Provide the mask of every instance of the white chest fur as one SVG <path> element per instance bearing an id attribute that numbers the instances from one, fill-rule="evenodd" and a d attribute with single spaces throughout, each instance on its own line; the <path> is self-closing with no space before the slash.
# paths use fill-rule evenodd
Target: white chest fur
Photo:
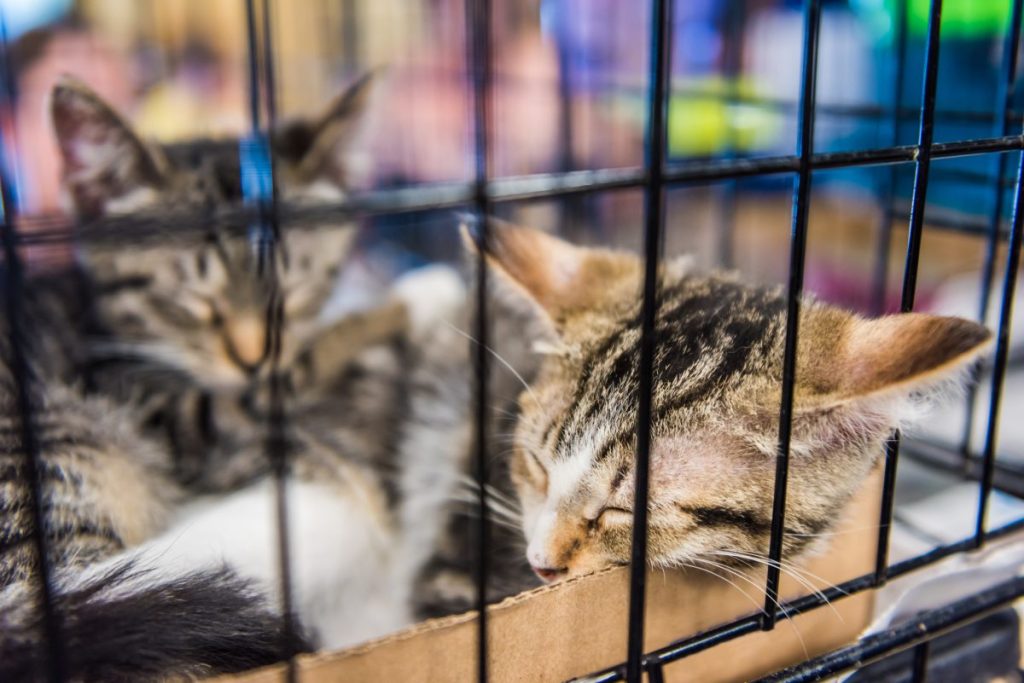
<path id="1" fill-rule="evenodd" d="M 317 645 L 324 648 L 340 648 L 391 632 L 410 623 L 406 594 L 395 590 L 392 580 L 392 554 L 396 550 L 392 531 L 376 510 L 355 495 L 348 495 L 336 485 L 290 480 L 287 486 L 289 540 L 293 606 L 303 625 L 317 637 Z M 276 604 L 281 605 L 275 487 L 272 480 L 265 479 L 228 496 L 198 501 L 182 509 L 177 521 L 165 533 L 132 551 L 142 565 L 153 568 L 158 575 L 172 577 L 192 570 L 227 565 L 243 577 L 254 581 Z"/>

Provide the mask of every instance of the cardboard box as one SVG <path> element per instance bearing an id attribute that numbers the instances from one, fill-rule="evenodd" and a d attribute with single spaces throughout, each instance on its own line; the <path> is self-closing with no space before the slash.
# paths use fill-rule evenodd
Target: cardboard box
<path id="1" fill-rule="evenodd" d="M 490 680 L 495 683 L 564 681 L 622 663 L 626 655 L 629 570 L 618 568 L 514 596 L 489 609 Z M 389 637 L 345 651 L 304 656 L 298 659 L 299 680 L 306 683 L 381 681 L 429 683 L 463 683 L 475 681 L 476 617 L 471 613 L 425 622 Z M 792 622 L 781 620 L 773 631 L 752 633 L 671 664 L 663 670 L 668 681 L 736 681 L 750 679 L 841 646 L 855 639 L 871 620 L 874 593 L 866 591 L 796 617 Z M 735 585 L 696 571 L 652 571 L 648 578 L 646 645 L 648 651 L 759 610 L 763 602 L 764 571 L 753 574 L 746 581 L 730 575 Z M 843 520 L 825 550 L 802 565 L 818 589 L 869 573 L 874 567 L 880 499 L 880 471 L 876 471 L 842 516 Z M 239 683 L 277 683 L 284 680 L 283 665 L 225 679 Z M 786 575 L 782 583 L 783 600 L 809 593 L 807 588 Z"/>

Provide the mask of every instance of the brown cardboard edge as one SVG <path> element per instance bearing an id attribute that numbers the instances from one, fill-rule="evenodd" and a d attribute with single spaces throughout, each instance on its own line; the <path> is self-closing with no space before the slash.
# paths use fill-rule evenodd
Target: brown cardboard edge
<path id="1" fill-rule="evenodd" d="M 600 572 L 522 593 L 489 608 L 492 678 L 497 681 L 564 680 L 622 662 L 624 656 L 625 612 L 628 595 L 628 568 L 610 568 Z M 419 623 L 401 631 L 344 651 L 315 653 L 298 657 L 295 664 L 301 680 L 313 683 L 321 681 L 408 680 L 436 682 L 472 680 L 476 640 L 476 614 L 469 612 Z M 769 632 L 753 633 L 684 659 L 685 663 L 665 668 L 670 681 L 684 669 L 688 680 L 741 680 L 838 647 L 853 640 L 871 619 L 874 591 L 866 591 L 799 616 Z M 684 571 L 650 572 L 648 580 L 647 650 L 752 613 L 754 605 L 740 599 L 729 586 Z M 880 498 L 881 467 L 877 468 L 845 511 L 831 543 L 807 562 L 825 582 L 814 582 L 819 588 L 864 574 L 873 569 Z M 285 665 L 279 665 L 217 680 L 241 683 L 270 683 L 284 680 Z M 807 594 L 807 590 L 792 580 L 782 582 L 785 599 Z M 529 643 L 538 627 L 549 633 L 537 643 Z"/>

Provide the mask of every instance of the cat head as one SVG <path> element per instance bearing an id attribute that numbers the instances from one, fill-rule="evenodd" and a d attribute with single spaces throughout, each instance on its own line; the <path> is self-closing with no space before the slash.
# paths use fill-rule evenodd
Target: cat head
<path id="1" fill-rule="evenodd" d="M 128 123 L 95 93 L 77 80 L 65 78 L 54 87 L 51 99 L 52 122 L 63 161 L 62 185 L 72 214 L 85 220 L 138 212 L 150 215 L 182 215 L 202 222 L 201 229 L 162 242 L 125 240 L 115 245 L 85 244 L 79 255 L 96 283 L 98 314 L 111 340 L 97 345 L 100 355 L 124 356 L 183 373 L 201 385 L 216 388 L 243 387 L 266 370 L 270 353 L 268 319 L 274 310 L 284 311 L 287 333 L 281 341 L 282 364 L 307 343 L 349 248 L 354 228 L 348 225 L 286 231 L 276 264 L 277 286 L 273 291 L 243 232 L 218 223 L 216 210 L 242 202 L 238 140 L 206 141 L 161 145 L 144 141 Z M 370 79 L 365 77 L 341 94 L 318 118 L 290 122 L 271 135 L 281 198 L 292 203 L 344 198 L 347 154 L 368 98 Z"/>
<path id="2" fill-rule="evenodd" d="M 533 312 L 535 346 L 544 356 L 538 376 L 521 398 L 511 471 L 522 506 L 528 560 L 542 578 L 557 580 L 629 562 L 632 526 L 643 261 L 631 253 L 577 247 L 547 234 L 494 222 L 486 255 L 499 293 Z M 708 564 L 747 565 L 766 555 L 770 531 L 786 317 L 785 291 L 748 286 L 728 276 L 696 274 L 684 261 L 668 261 L 660 272 L 653 403 L 648 552 L 652 565 L 665 567 Z M 805 297 L 800 320 L 784 552 L 794 557 L 831 526 L 878 459 L 885 439 L 906 419 L 914 405 L 953 377 L 983 351 L 990 336 L 984 327 L 962 319 L 912 313 L 870 320 Z"/>

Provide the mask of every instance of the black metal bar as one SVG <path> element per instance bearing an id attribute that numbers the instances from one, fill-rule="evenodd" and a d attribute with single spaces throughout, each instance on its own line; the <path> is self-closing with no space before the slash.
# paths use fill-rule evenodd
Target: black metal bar
<path id="1" fill-rule="evenodd" d="M 643 673 L 644 623 L 646 591 L 649 465 L 654 376 L 655 329 L 658 301 L 658 266 L 664 217 L 664 166 L 667 142 L 667 117 L 672 41 L 671 20 L 672 0 L 653 0 L 651 7 L 648 98 L 648 106 L 645 136 L 645 164 L 647 185 L 644 197 L 644 271 L 637 416 L 637 441 L 634 486 L 634 506 L 631 551 L 629 614 L 626 671 L 626 680 L 630 683 L 640 683 Z"/>
<path id="2" fill-rule="evenodd" d="M 794 172 L 799 170 L 799 158 L 792 156 L 774 156 L 689 162 L 670 166 L 665 175 L 665 181 L 671 184 L 689 182 L 709 182 L 726 179 Z M 884 148 L 841 152 L 821 153 L 813 156 L 809 165 L 815 170 L 891 164 L 918 161 L 918 144 Z M 947 158 L 973 155 L 991 152 L 1014 151 L 1020 147 L 1020 136 L 1015 135 L 996 138 L 988 138 L 932 144 L 931 158 Z"/>
<path id="3" fill-rule="evenodd" d="M 782 387 L 771 528 L 768 557 L 770 565 L 767 572 L 765 602 L 761 627 L 765 630 L 774 629 L 775 622 L 783 543 L 790 443 L 791 439 L 800 309 L 800 300 L 803 290 L 807 230 L 812 176 L 810 163 L 814 147 L 814 131 L 818 45 L 821 7 L 820 0 L 806 0 L 804 7 L 804 42 L 802 68 L 800 122 L 797 143 L 799 170 L 794 182 L 785 343 L 782 376 Z"/>
<path id="4" fill-rule="evenodd" d="M 983 470 L 980 486 L 975 539 L 975 547 L 981 547 L 985 539 L 984 531 L 988 507 L 988 502 L 993 486 L 999 417 L 1003 386 L 1007 369 L 1011 326 L 1017 274 L 1020 264 L 1021 241 L 1024 218 L 1024 153 L 1022 153 L 1018 172 L 1017 189 L 1013 210 L 1013 217 L 1004 276 L 1002 302 L 996 340 L 996 346 L 990 392 L 989 410 L 983 454 Z M 1019 0 L 1014 11 L 1019 11 Z"/>
<path id="5" fill-rule="evenodd" d="M 260 99 L 260 69 L 256 22 L 257 18 L 253 0 L 245 0 L 246 16 L 249 96 L 249 105 L 250 123 L 253 130 L 259 132 L 262 128 L 262 111 Z"/>
<path id="6" fill-rule="evenodd" d="M 564 172 L 570 172 L 576 168 L 575 148 L 576 142 L 572 80 L 572 59 L 571 52 L 564 40 L 556 40 L 556 50 L 557 60 L 558 126 L 559 134 L 557 156 L 557 168 Z M 584 218 L 584 197 L 572 196 L 567 198 L 560 208 L 563 230 L 577 231 Z"/>
<path id="7" fill-rule="evenodd" d="M 648 683 L 664 683 L 664 679 L 663 666 L 657 662 L 653 662 L 646 665 L 648 676 Z"/>
<path id="8" fill-rule="evenodd" d="M 272 231 L 272 244 L 276 246 L 280 241 L 280 223 L 278 219 L 278 202 L 279 196 L 278 189 L 276 160 L 273 153 L 272 137 L 277 127 L 277 95 L 272 33 L 272 25 L 269 0 L 261 0 L 263 73 L 263 82 L 265 90 L 265 103 L 267 118 L 266 143 L 270 152 L 268 156 L 269 161 L 270 181 L 269 225 Z"/>
<path id="9" fill-rule="evenodd" d="M 243 174 L 248 173 L 255 177 L 255 195 L 246 198 L 256 203 L 258 227 L 254 245 L 261 277 L 268 279 L 271 293 L 267 302 L 267 334 L 270 341 L 270 406 L 264 448 L 273 473 L 279 590 L 281 594 L 281 617 L 280 650 L 282 659 L 287 662 L 286 675 L 289 682 L 297 681 L 297 669 L 294 661 L 296 637 L 288 524 L 288 468 L 283 388 L 279 370 L 284 318 L 278 291 L 276 259 L 287 256 L 280 249 L 280 222 L 275 158 L 271 143 L 271 137 L 276 126 L 276 89 L 273 54 L 272 24 L 268 0 L 261 0 L 258 17 L 254 0 L 246 0 L 247 40 L 249 62 L 250 112 L 253 138 L 247 143 L 259 149 L 254 163 L 253 154 L 243 155 L 240 160 Z M 266 131 L 262 126 L 261 112 L 266 109 Z M 265 175 L 269 181 L 269 188 L 262 182 Z"/>
<path id="10" fill-rule="evenodd" d="M 1003 48 L 1002 78 L 1000 79 L 997 100 L 1003 106 L 999 107 L 994 135 L 1008 135 L 1010 131 L 1009 115 L 1015 94 L 1016 71 L 1019 49 L 1023 0 L 1014 0 L 1010 14 L 1009 28 Z M 997 182 L 991 183 L 995 190 L 981 278 L 981 291 L 978 320 L 984 325 L 991 298 L 997 249 L 999 241 L 1000 226 L 1003 210 L 1003 189 L 1002 180 L 1006 172 L 1007 155 L 999 155 L 995 162 Z M 964 455 L 968 452 L 977 406 L 977 392 L 980 373 L 976 367 L 965 400 L 966 414 L 961 444 Z"/>
<path id="11" fill-rule="evenodd" d="M 722 32 L 725 42 L 723 57 L 723 73 L 727 84 L 733 84 L 742 72 L 742 52 L 746 19 L 746 7 L 738 1 L 731 1 L 726 3 L 724 26 Z M 737 182 L 733 180 L 726 183 L 719 192 L 720 210 L 717 223 L 717 264 L 724 268 L 732 268 L 734 261 L 734 242 L 736 207 L 738 192 Z M 725 157 L 735 157 L 736 147 L 733 132 L 733 124 L 730 113 L 726 128 L 727 135 Z"/>
<path id="12" fill-rule="evenodd" d="M 890 259 L 892 230 L 898 177 L 898 167 L 890 166 L 888 175 L 889 181 L 885 196 L 882 220 L 879 231 L 871 300 L 873 315 L 879 315 L 884 312 Z M 907 0 L 897 0 L 894 6 L 895 20 L 895 37 L 894 46 L 896 58 L 896 71 L 893 83 L 893 105 L 891 123 L 892 128 L 891 145 L 899 145 L 901 120 L 899 114 L 905 82 L 907 43 Z"/>
<path id="13" fill-rule="evenodd" d="M 40 445 L 34 416 L 35 410 L 34 397 L 38 395 L 38 387 L 26 355 L 25 339 L 21 336 L 27 331 L 27 322 L 24 316 L 24 276 L 15 223 L 15 207 L 5 172 L 0 168 L 0 213 L 5 271 L 4 302 L 6 317 L 10 372 L 16 388 L 16 401 L 20 429 L 19 434 L 24 464 L 24 483 L 29 493 L 32 545 L 38 561 L 37 581 L 39 588 L 42 640 L 48 651 L 46 678 L 56 683 L 66 680 L 66 645 L 63 638 L 61 616 L 55 604 L 53 576 L 46 536 L 46 514 L 44 510 L 44 486 L 40 474 Z M 4 122 L 13 125 L 12 102 L 14 86 L 9 58 L 5 17 L 0 12 L 0 83 L 11 121 Z M 5 141 L 0 137 L 0 159 L 8 159 Z"/>
<path id="14" fill-rule="evenodd" d="M 930 641 L 925 641 L 915 647 L 914 654 L 912 676 L 912 683 L 926 683 L 927 677 L 927 670 L 930 651 Z"/>
<path id="15" fill-rule="evenodd" d="M 929 14 L 919 135 L 915 161 L 916 165 L 901 302 L 901 311 L 908 312 L 913 309 L 926 201 L 930 163 L 933 153 L 934 120 L 939 58 L 942 0 L 932 0 Z M 887 578 L 888 551 L 895 494 L 895 481 L 897 469 L 900 436 L 897 431 L 886 443 L 879 535 L 877 544 L 875 573 L 877 586 L 883 584 Z"/>
<path id="16" fill-rule="evenodd" d="M 273 467 L 275 492 L 275 510 L 279 582 L 282 604 L 282 651 L 287 657 L 287 677 L 290 682 L 296 681 L 298 676 L 295 661 L 296 626 L 292 582 L 291 547 L 288 521 L 289 513 L 287 486 L 289 471 L 283 384 L 284 380 L 280 372 L 280 358 L 285 321 L 277 278 L 276 258 L 287 258 L 281 239 L 281 223 L 279 217 L 279 193 L 276 162 L 271 138 L 277 128 L 277 95 L 273 40 L 273 27 L 269 0 L 261 0 L 263 79 L 267 124 L 265 139 L 268 153 L 270 180 L 270 197 L 265 209 L 268 220 L 264 222 L 259 249 L 264 270 L 263 276 L 271 282 L 271 295 L 268 303 L 268 334 L 272 340 L 270 360 L 270 405 L 266 448 Z"/>
<path id="17" fill-rule="evenodd" d="M 928 36 L 926 44 L 925 72 L 919 135 L 915 158 L 916 168 L 911 207 L 907 251 L 902 292 L 901 310 L 906 313 L 913 309 L 923 228 L 934 131 L 934 119 L 939 59 L 942 0 L 932 0 L 929 15 Z"/>
<path id="18" fill-rule="evenodd" d="M 341 203 L 301 207 L 282 203 L 279 212 L 282 222 L 297 225 L 362 216 L 396 214 L 461 207 L 474 199 L 473 183 L 447 182 L 355 193 Z M 154 214 L 141 214 L 103 218 L 74 229 L 67 217 L 47 216 L 24 216 L 24 220 L 33 224 L 33 231 L 16 236 L 19 245 L 54 244 L 73 241 L 77 236 L 87 240 L 117 240 L 128 237 L 138 242 L 153 237 L 160 239 L 180 239 L 203 231 L 210 214 L 172 210 Z M 644 187 L 646 176 L 643 169 L 634 167 L 511 176 L 491 180 L 486 186 L 487 201 L 491 204 L 547 199 L 579 194 Z M 783 156 L 689 162 L 668 166 L 663 181 L 669 186 L 709 183 L 724 179 L 794 173 L 799 165 L 797 157 Z M 813 169 L 849 168 L 910 162 L 914 160 L 916 145 L 858 151 L 815 154 L 810 161 Z M 1021 135 L 933 144 L 932 158 L 951 158 L 1021 150 Z M 934 220 L 935 226 L 975 234 L 984 233 L 987 224 L 964 220 Z M 223 209 L 218 212 L 218 220 L 243 224 L 254 219 L 253 207 Z"/>
<path id="19" fill-rule="evenodd" d="M 931 640 L 938 636 L 986 616 L 1024 595 L 1024 577 L 1016 577 L 973 595 L 936 609 L 930 610 L 891 630 L 865 637 L 854 645 L 836 651 L 819 658 L 760 679 L 763 683 L 784 681 L 791 683 L 822 680 L 853 668 L 863 666 L 895 653 Z"/>
<path id="20" fill-rule="evenodd" d="M 487 446 L 489 332 L 487 314 L 487 260 L 481 256 L 477 262 L 474 332 L 476 339 L 472 349 L 475 376 L 474 393 L 475 456 L 474 461 L 478 495 L 478 515 L 475 529 L 477 554 L 475 560 L 476 605 L 478 617 L 477 626 L 477 682 L 484 683 L 488 680 L 488 635 L 487 588 L 490 546 L 490 534 L 486 487 L 488 479 Z M 487 193 L 490 159 L 490 104 L 492 69 L 491 20 L 491 0 L 466 0 L 467 62 L 472 75 L 474 176 L 472 187 L 472 198 L 477 224 L 477 237 L 481 254 L 488 251 L 490 198 Z"/>

